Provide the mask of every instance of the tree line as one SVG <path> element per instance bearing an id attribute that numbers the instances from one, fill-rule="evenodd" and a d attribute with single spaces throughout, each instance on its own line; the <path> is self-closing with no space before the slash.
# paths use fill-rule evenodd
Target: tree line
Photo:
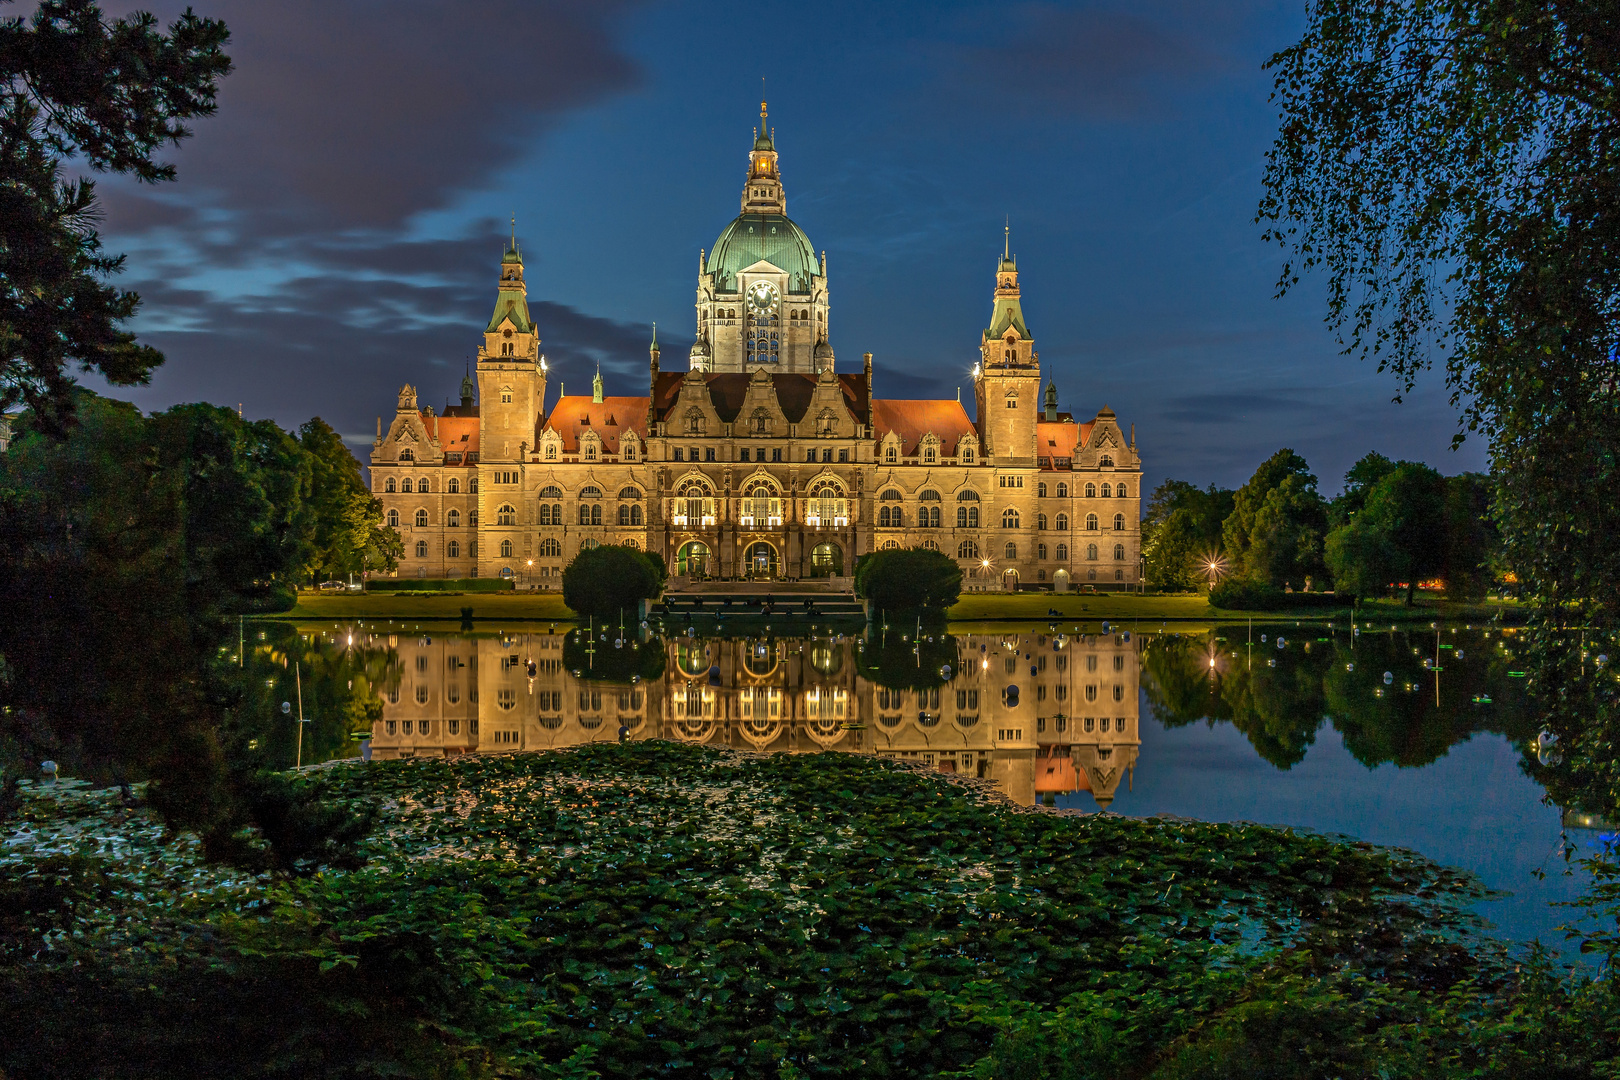
<path id="1" fill-rule="evenodd" d="M 1395 461 L 1375 452 L 1367 454 L 1345 473 L 1342 493 L 1330 500 L 1318 492 L 1317 479 L 1302 456 L 1287 447 L 1270 456 L 1240 489 L 1199 488 L 1185 481 L 1168 479 L 1153 492 L 1143 522 L 1143 544 L 1148 582 L 1164 588 L 1193 588 L 1201 582 L 1225 582 L 1216 591 L 1234 599 L 1247 595 L 1250 607 L 1277 592 L 1330 592 L 1366 599 L 1399 591 L 1410 605 L 1419 582 L 1441 580 L 1449 598 L 1478 600 L 1503 573 L 1501 541 L 1492 517 L 1493 480 L 1482 473 L 1463 473 L 1448 477 L 1421 462 Z"/>
<path id="2" fill-rule="evenodd" d="M 53 418 L 25 411 L 0 462 L 0 528 L 9 540 L 0 567 L 0 593 L 9 616 L 0 623 L 0 764 L 13 777 L 54 758 L 72 775 L 119 783 L 156 779 L 151 795 L 173 822 L 192 825 L 224 845 L 269 783 L 234 722 L 248 698 L 233 616 L 287 608 L 294 583 L 363 569 L 390 569 L 401 551 L 398 533 L 383 526 L 381 505 L 362 482 L 359 464 L 330 426 L 316 417 L 292 433 L 269 421 L 246 421 L 233 410 L 205 404 L 182 405 L 154 414 L 80 390 L 64 435 Z"/>

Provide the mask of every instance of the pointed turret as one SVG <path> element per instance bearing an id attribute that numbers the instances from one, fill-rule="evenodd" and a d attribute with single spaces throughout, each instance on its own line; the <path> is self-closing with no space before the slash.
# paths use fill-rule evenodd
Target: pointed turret
<path id="1" fill-rule="evenodd" d="M 1033 352 L 1027 349 L 1014 351 L 1008 341 L 1010 335 L 1028 343 L 1032 336 L 1029 331 L 1022 312 L 1016 258 L 1010 255 L 1010 225 L 1004 231 L 1004 255 L 998 263 L 997 278 L 991 323 L 984 333 L 983 342 L 987 346 L 999 340 L 1009 344 L 994 351 L 986 348 L 984 361 L 987 365 L 996 362 L 1011 363 L 1033 361 Z"/>
<path id="2" fill-rule="evenodd" d="M 534 335 L 534 327 L 527 307 L 523 260 L 514 235 L 502 256 L 496 304 L 485 333 L 488 338 L 500 337 L 509 348 L 505 351 L 493 339 L 489 343 L 489 352 L 493 355 L 527 355 L 527 351 L 517 351 L 510 338 L 517 335 Z M 503 334 L 508 329 L 512 331 L 511 335 Z"/>
<path id="3" fill-rule="evenodd" d="M 1042 420 L 1049 422 L 1054 422 L 1058 420 L 1058 395 L 1055 380 L 1050 380 L 1045 391 Z"/>
<path id="4" fill-rule="evenodd" d="M 786 214 L 785 199 L 772 132 L 766 125 L 768 115 L 766 102 L 761 100 L 760 127 L 755 129 L 755 137 L 750 157 L 749 173 L 741 201 L 742 213 L 759 213 Z"/>
<path id="5" fill-rule="evenodd" d="M 604 392 L 603 381 L 601 376 L 599 362 L 592 383 L 592 399 L 593 403 L 600 404 L 604 402 Z"/>
<path id="6" fill-rule="evenodd" d="M 460 386 L 461 408 L 470 411 L 476 396 L 476 385 L 468 369 Z"/>

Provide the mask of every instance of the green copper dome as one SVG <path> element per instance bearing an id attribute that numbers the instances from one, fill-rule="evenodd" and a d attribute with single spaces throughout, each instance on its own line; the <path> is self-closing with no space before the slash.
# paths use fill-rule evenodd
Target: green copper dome
<path id="1" fill-rule="evenodd" d="M 812 291 L 811 279 L 820 272 L 819 262 L 805 233 L 785 215 L 746 213 L 737 217 L 719 236 L 707 261 L 707 270 L 715 275 L 715 288 L 723 292 L 738 292 L 738 276 L 742 270 L 762 260 L 770 262 L 788 275 L 788 293 L 807 294 Z"/>

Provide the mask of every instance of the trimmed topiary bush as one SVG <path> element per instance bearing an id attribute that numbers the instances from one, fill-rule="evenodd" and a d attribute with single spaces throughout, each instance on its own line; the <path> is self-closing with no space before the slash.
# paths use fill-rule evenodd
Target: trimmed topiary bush
<path id="1" fill-rule="evenodd" d="M 578 553 L 563 571 L 563 600 L 576 614 L 606 619 L 619 617 L 621 612 L 628 621 L 638 609 L 640 601 L 656 599 L 661 593 L 666 579 L 661 559 L 657 562 L 638 549 L 617 545 L 602 545 Z"/>
<path id="2" fill-rule="evenodd" d="M 942 611 L 955 603 L 961 594 L 962 570 L 955 561 L 941 552 L 919 548 L 876 551 L 862 556 L 857 560 L 854 579 L 854 591 L 878 610 L 895 612 L 925 610 Z"/>

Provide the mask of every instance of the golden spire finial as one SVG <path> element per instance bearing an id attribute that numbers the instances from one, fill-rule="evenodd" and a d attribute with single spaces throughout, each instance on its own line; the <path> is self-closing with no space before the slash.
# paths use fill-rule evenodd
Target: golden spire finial
<path id="1" fill-rule="evenodd" d="M 765 128 L 765 121 L 768 116 L 765 89 L 765 77 L 762 76 L 761 81 L 762 85 L 761 118 L 761 129 Z"/>
<path id="2" fill-rule="evenodd" d="M 1010 259 L 1010 215 L 1008 215 L 1004 224 L 1004 259 Z"/>

